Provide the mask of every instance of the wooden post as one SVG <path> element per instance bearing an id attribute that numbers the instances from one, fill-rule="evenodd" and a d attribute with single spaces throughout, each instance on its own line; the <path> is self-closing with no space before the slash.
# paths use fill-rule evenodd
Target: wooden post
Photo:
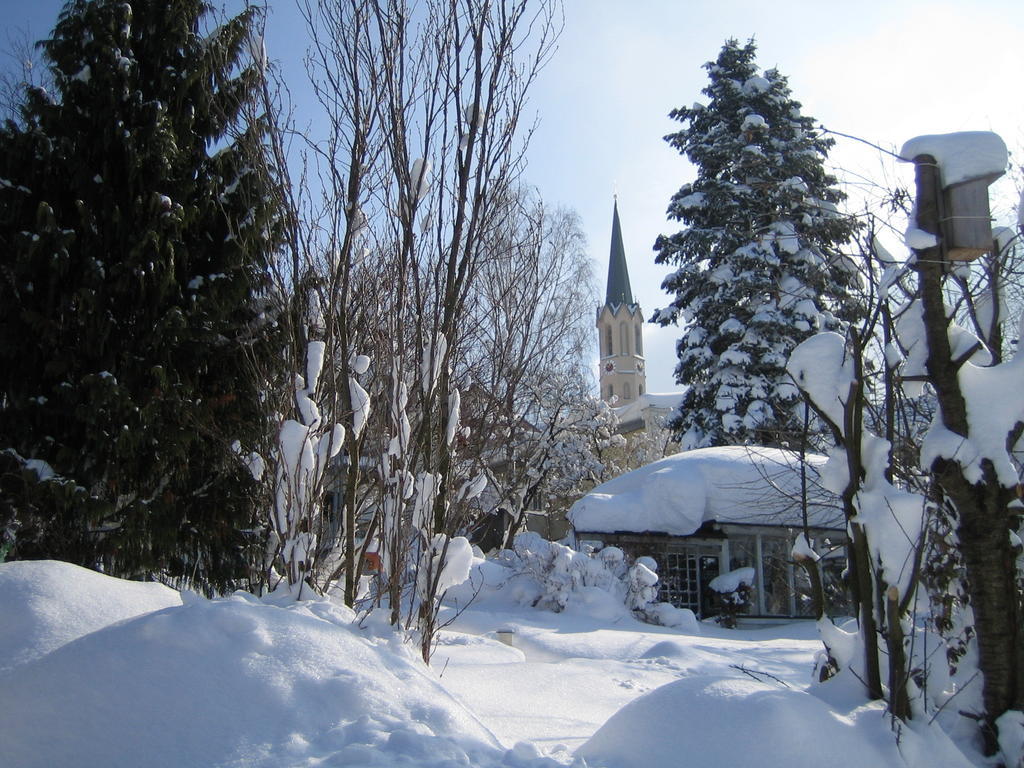
<path id="1" fill-rule="evenodd" d="M 922 155 L 914 158 L 915 166 L 917 227 L 939 238 L 939 244 L 931 248 L 916 251 L 917 261 L 915 267 L 919 275 L 923 318 L 929 353 L 926 362 L 926 370 L 939 399 L 944 427 L 964 437 L 968 436 L 966 408 L 958 383 L 947 331 L 949 321 L 946 316 L 942 285 L 943 274 L 946 263 L 940 225 L 942 217 L 942 192 L 936 159 L 929 155 Z"/>

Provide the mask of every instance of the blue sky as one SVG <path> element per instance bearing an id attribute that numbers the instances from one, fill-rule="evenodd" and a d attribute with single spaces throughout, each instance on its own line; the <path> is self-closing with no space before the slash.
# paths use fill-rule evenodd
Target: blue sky
<path id="1" fill-rule="evenodd" d="M 1024 4 L 1017 0 L 979 0 L 969 3 L 862 0 L 858 2 L 741 2 L 737 0 L 565 0 L 565 28 L 556 53 L 536 84 L 528 109 L 539 121 L 528 152 L 527 178 L 548 200 L 576 209 L 581 215 L 602 290 L 607 269 L 613 193 L 617 194 L 633 290 L 646 315 L 669 302 L 659 286 L 668 269 L 654 265 L 652 246 L 657 235 L 679 229 L 664 214 L 669 198 L 694 172 L 661 138 L 678 127 L 666 116 L 671 109 L 699 100 L 707 77 L 700 65 L 716 56 L 725 38 L 757 38 L 761 68 L 777 67 L 788 78 L 795 98 L 803 103 L 804 111 L 830 128 L 896 148 L 913 135 L 968 130 L 993 130 L 1002 135 L 1018 163 L 1024 151 Z M 296 91 L 305 36 L 291 0 L 274 1 L 267 45 L 271 59 L 280 59 L 293 75 L 290 85 Z M 675 328 L 645 330 L 649 392 L 673 389 Z M 61 5 L 53 0 L 0 0 L 0 12 L 9 33 L 28 25 L 34 37 L 45 36 Z M 835 163 L 880 181 L 906 179 L 906 170 L 878 160 L 877 153 L 853 142 L 841 141 L 831 156 Z"/>

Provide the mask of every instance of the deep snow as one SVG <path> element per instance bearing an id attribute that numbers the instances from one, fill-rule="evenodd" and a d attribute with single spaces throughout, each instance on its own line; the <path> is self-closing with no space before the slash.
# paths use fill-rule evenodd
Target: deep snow
<path id="1" fill-rule="evenodd" d="M 520 605 L 513 590 L 490 589 L 482 601 L 459 614 L 447 607 L 441 618 L 453 621 L 441 634 L 431 669 L 418 661 L 413 644 L 372 616 L 361 616 L 326 599 L 302 602 L 238 594 L 213 601 L 161 587 L 120 581 L 63 563 L 0 563 L 0 656 L 9 666 L 0 673 L 0 761 L 5 766 L 374 766 L 550 768 L 561 765 L 613 768 L 675 768 L 682 764 L 701 766 L 970 766 L 939 730 L 922 725 L 901 734 L 899 748 L 880 705 L 863 703 L 853 691 L 811 685 L 812 663 L 820 645 L 812 623 L 730 631 L 705 623 L 686 632 L 639 624 L 624 611 L 616 615 L 583 599 L 557 615 Z"/>

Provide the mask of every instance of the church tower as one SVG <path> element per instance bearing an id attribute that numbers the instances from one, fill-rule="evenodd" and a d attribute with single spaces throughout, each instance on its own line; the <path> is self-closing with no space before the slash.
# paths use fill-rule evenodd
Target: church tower
<path id="1" fill-rule="evenodd" d="M 633 402 L 646 392 L 645 370 L 642 339 L 643 317 L 638 303 L 633 300 L 626 261 L 616 200 L 614 204 L 608 277 L 605 304 L 598 309 L 596 323 L 599 335 L 600 363 L 600 397 L 607 401 L 617 398 L 616 405 L 623 405 Z"/>

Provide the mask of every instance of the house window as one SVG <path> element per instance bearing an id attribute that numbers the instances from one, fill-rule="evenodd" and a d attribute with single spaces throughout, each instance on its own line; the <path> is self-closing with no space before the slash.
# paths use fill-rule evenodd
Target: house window
<path id="1" fill-rule="evenodd" d="M 842 548 L 837 548 L 822 558 L 821 563 L 823 586 L 826 597 L 827 604 L 837 611 L 836 615 L 852 615 L 853 608 L 850 603 L 850 594 L 846 586 L 845 572 L 847 563 Z"/>
<path id="2" fill-rule="evenodd" d="M 620 326 L 620 355 L 629 355 L 629 328 L 627 324 L 623 323 Z"/>
<path id="3" fill-rule="evenodd" d="M 613 334 L 611 326 L 606 326 L 605 331 L 605 352 L 606 356 L 611 356 L 613 353 Z"/>
<path id="4" fill-rule="evenodd" d="M 634 326 L 635 334 L 634 344 L 635 354 L 639 356 L 643 355 L 642 333 L 640 325 L 638 324 Z"/>
<path id="5" fill-rule="evenodd" d="M 660 574 L 659 584 L 660 590 L 659 599 L 679 607 L 689 609 L 699 616 L 701 615 L 700 575 L 699 570 L 699 557 L 695 554 L 684 551 L 682 552 L 667 552 L 663 556 L 664 567 L 659 568 Z"/>
<path id="6" fill-rule="evenodd" d="M 747 567 L 754 568 L 755 576 L 755 584 L 751 585 L 753 590 L 750 599 L 750 603 L 743 613 L 760 613 L 759 604 L 760 582 L 757 565 L 757 544 L 755 536 L 749 535 L 731 535 L 728 540 L 729 571 Z"/>
<path id="7" fill-rule="evenodd" d="M 789 616 L 795 614 L 795 606 L 793 602 L 793 574 L 790 560 L 791 545 L 787 538 L 763 535 L 761 539 L 764 613 L 768 615 L 778 615 Z"/>
<path id="8" fill-rule="evenodd" d="M 812 585 L 805 569 L 801 567 L 793 567 L 793 578 L 796 604 L 795 605 L 796 616 L 814 616 L 813 595 Z"/>
<path id="9" fill-rule="evenodd" d="M 676 545 L 654 556 L 659 564 L 659 599 L 682 608 L 688 608 L 701 618 L 713 615 L 716 610 L 714 597 L 708 586 L 711 581 L 720 574 L 720 544 L 688 542 L 682 546 Z"/>
<path id="10" fill-rule="evenodd" d="M 756 544 L 754 536 L 744 535 L 729 535 L 729 570 L 731 571 L 746 567 L 756 567 Z"/>

